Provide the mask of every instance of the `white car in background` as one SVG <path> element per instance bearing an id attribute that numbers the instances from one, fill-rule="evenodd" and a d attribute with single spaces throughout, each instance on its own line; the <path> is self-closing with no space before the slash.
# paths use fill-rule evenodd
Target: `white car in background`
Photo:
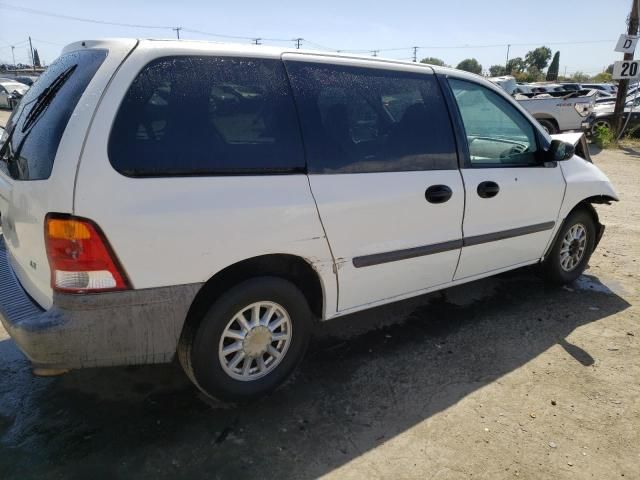
<path id="1" fill-rule="evenodd" d="M 592 89 L 599 90 L 611 95 L 616 95 L 618 89 L 616 85 L 610 84 L 582 84 L 583 88 L 588 89 Z"/>
<path id="2" fill-rule="evenodd" d="M 0 208 L 4 238 L 0 245 L 0 320 L 38 372 L 46 375 L 83 367 L 170 362 L 177 356 L 190 379 L 207 395 L 227 400 L 249 400 L 274 389 L 290 375 L 303 356 L 315 320 L 326 320 L 536 263 L 549 283 L 566 284 L 582 274 L 604 231 L 593 205 L 618 200 L 608 178 L 590 161 L 582 133 L 550 136 L 522 106 L 498 87 L 479 76 L 457 70 L 414 63 L 303 50 L 201 42 L 122 39 L 73 43 L 43 74 L 11 116 L 0 155 Z"/>
<path id="3" fill-rule="evenodd" d="M 12 110 L 29 89 L 29 86 L 19 82 L 13 81 L 0 81 L 0 108 L 3 108 Z"/>
<path id="4" fill-rule="evenodd" d="M 561 85 L 553 84 L 517 84 L 513 76 L 508 75 L 488 79 L 498 85 L 515 98 L 540 124 L 549 134 L 555 134 L 567 131 L 590 131 L 593 118 L 593 111 L 596 97 L 595 92 L 589 92 L 585 95 L 572 91 L 566 92 Z"/>

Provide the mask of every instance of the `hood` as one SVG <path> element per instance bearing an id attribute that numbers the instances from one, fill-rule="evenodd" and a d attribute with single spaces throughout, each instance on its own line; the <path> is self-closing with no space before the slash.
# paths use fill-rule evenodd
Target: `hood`
<path id="1" fill-rule="evenodd" d="M 573 133 L 564 133 L 551 135 L 551 139 L 556 139 L 564 142 L 571 143 L 575 147 L 581 140 L 585 133 L 579 132 Z"/>

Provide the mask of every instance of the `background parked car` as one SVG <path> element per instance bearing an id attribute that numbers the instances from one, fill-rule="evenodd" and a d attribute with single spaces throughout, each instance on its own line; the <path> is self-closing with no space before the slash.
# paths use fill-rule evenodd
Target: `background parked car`
<path id="1" fill-rule="evenodd" d="M 627 122 L 627 115 L 631 114 L 624 133 L 636 137 L 640 134 L 640 97 L 633 99 L 628 99 L 625 108 L 625 115 L 622 122 Z M 592 127 L 592 133 L 594 133 L 598 127 L 606 127 L 613 130 L 614 120 L 614 112 L 615 104 L 600 105 L 596 106 L 594 110 L 595 116 Z M 633 104 L 633 111 L 630 110 Z"/>
<path id="2" fill-rule="evenodd" d="M 22 83 L 29 86 L 32 86 L 33 84 L 38 78 L 37 76 L 18 76 L 13 79 L 16 81 Z"/>
<path id="3" fill-rule="evenodd" d="M 12 81 L 8 82 L 0 82 L 0 108 L 13 109 L 20 99 L 29 90 L 29 86 L 19 82 Z"/>
<path id="4" fill-rule="evenodd" d="M 616 86 L 612 84 L 582 84 L 583 88 L 589 89 L 593 89 L 603 91 L 609 94 L 615 95 L 617 92 L 617 86 Z"/>
<path id="5" fill-rule="evenodd" d="M 586 87 L 578 83 L 562 83 L 561 86 L 564 90 L 571 91 L 579 91 Z"/>
<path id="6" fill-rule="evenodd" d="M 518 84 L 513 76 L 502 76 L 488 79 L 498 85 L 511 95 L 526 109 L 530 112 L 548 133 L 553 134 L 565 131 L 576 130 L 590 131 L 591 127 L 592 114 L 596 97 L 595 93 L 586 90 L 572 91 L 564 90 L 562 86 L 557 84 Z"/>

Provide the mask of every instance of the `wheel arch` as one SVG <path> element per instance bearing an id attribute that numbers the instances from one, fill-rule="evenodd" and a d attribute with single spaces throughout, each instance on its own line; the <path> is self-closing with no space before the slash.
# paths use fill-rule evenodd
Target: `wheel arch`
<path id="1" fill-rule="evenodd" d="M 567 213 L 562 219 L 551 241 L 545 250 L 544 255 L 541 260 L 545 259 L 555 244 L 565 222 L 568 217 L 575 211 L 581 209 L 586 211 L 593 218 L 596 229 L 596 238 L 594 248 L 595 249 L 600 241 L 604 232 L 605 226 L 600 223 L 598 213 L 593 204 L 609 204 L 613 201 L 618 201 L 617 198 L 604 194 L 602 195 L 594 195 L 583 199 L 577 202 Z"/>
<path id="2" fill-rule="evenodd" d="M 551 115 L 547 113 L 537 113 L 532 116 L 537 120 L 543 120 L 547 121 L 551 123 L 555 126 L 556 130 L 559 131 L 559 124 L 556 118 Z"/>
<path id="3" fill-rule="evenodd" d="M 315 318 L 322 318 L 325 304 L 325 290 L 320 276 L 309 261 L 299 256 L 288 254 L 267 254 L 243 260 L 228 266 L 218 272 L 205 282 L 194 298 L 188 311 L 182 331 L 182 335 L 193 332 L 200 323 L 209 306 L 226 291 L 242 282 L 251 278 L 263 276 L 276 276 L 290 281 L 296 285 L 303 293 Z"/>

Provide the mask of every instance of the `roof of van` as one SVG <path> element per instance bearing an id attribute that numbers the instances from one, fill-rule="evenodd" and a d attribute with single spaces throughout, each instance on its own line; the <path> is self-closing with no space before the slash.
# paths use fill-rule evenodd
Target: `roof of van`
<path id="1" fill-rule="evenodd" d="M 310 49 L 287 47 L 282 47 L 229 42 L 221 42 L 205 40 L 151 38 L 142 39 L 122 38 L 106 38 L 93 40 L 83 40 L 71 43 L 63 48 L 63 53 L 86 48 L 107 48 L 111 45 L 122 45 L 134 41 L 143 44 L 153 44 L 154 48 L 165 49 L 188 49 L 221 51 L 245 55 L 253 55 L 278 58 L 285 53 L 329 56 L 339 58 L 364 60 L 403 65 L 428 66 L 440 72 L 461 72 L 453 68 L 389 58 L 328 50 Z"/>

